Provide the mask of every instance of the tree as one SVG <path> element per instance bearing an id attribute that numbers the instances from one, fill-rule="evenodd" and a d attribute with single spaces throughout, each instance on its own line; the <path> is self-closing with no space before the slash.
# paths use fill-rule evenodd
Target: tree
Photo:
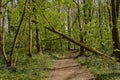
<path id="1" fill-rule="evenodd" d="M 15 35 L 13 44 L 12 45 L 12 49 L 10 55 L 9 64 L 8 62 L 7 66 L 12 66 L 13 62 L 14 64 L 13 60 L 13 56 L 16 44 L 18 37 L 21 27 L 23 21 L 26 11 L 27 0 L 25 2 L 25 3 L 23 11 L 21 17 L 20 22 L 19 22 L 17 30 Z"/>
<path id="2" fill-rule="evenodd" d="M 7 57 L 5 52 L 4 45 L 4 16 L 2 16 L 2 0 L 0 0 L 0 51 L 2 54 L 5 60 L 6 64 L 8 63 Z"/>
<path id="3" fill-rule="evenodd" d="M 114 52 L 113 50 L 113 55 L 115 55 L 115 57 L 119 58 L 120 61 L 120 50 L 119 52 L 120 48 L 119 35 L 118 26 L 117 22 L 118 18 L 119 14 L 118 16 L 119 12 L 119 3 L 120 5 L 119 0 L 111 0 L 112 12 L 112 27 L 113 25 L 112 32 L 112 37 L 114 44 L 113 42 L 113 46 Z"/>
<path id="4" fill-rule="evenodd" d="M 78 17 L 78 22 L 80 33 L 80 42 L 83 43 L 84 43 L 84 41 L 82 31 L 82 27 L 80 17 L 80 0 L 77 0 L 77 5 Z M 80 46 L 80 51 L 79 56 L 80 56 L 84 55 L 85 51 L 84 53 L 84 47 Z"/>
<path id="5" fill-rule="evenodd" d="M 35 23 L 36 29 L 36 42 L 37 54 L 43 53 L 42 52 L 41 43 L 41 39 L 40 28 L 38 22 L 38 18 L 37 13 L 38 11 L 36 7 L 38 6 L 36 6 L 37 2 L 35 1 L 33 1 L 34 5 L 33 4 L 34 8 L 33 6 L 34 19 L 36 19 L 31 22 Z"/>
<path id="6" fill-rule="evenodd" d="M 2 33 L 2 25 L 1 27 L 2 23 L 2 8 L 1 10 L 2 6 L 2 0 L 0 0 L 0 51 L 2 54 L 2 35 L 1 37 Z"/>
<path id="7" fill-rule="evenodd" d="M 69 7 L 67 11 L 67 23 L 68 35 L 71 36 L 71 8 Z M 71 44 L 69 40 L 68 43 L 68 50 L 70 50 Z"/>
<path id="8" fill-rule="evenodd" d="M 38 54 L 42 53 L 41 44 L 40 45 L 41 41 L 40 30 L 38 23 L 38 22 L 35 21 L 34 24 L 35 22 L 36 30 L 36 41 L 37 53 Z M 35 18 L 36 21 L 38 19 L 36 15 Z"/>
<path id="9" fill-rule="evenodd" d="M 29 51 L 28 56 L 30 56 L 31 58 L 32 54 L 32 25 L 31 20 L 32 18 L 30 17 L 32 17 L 29 13 Z M 30 11 L 31 9 L 31 5 L 30 7 L 31 1 L 32 0 L 28 0 L 29 8 Z"/>

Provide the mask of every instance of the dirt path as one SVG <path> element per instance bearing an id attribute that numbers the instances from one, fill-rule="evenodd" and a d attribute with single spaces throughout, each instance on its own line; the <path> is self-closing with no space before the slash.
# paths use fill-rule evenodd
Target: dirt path
<path id="1" fill-rule="evenodd" d="M 70 51 L 69 50 L 68 54 L 67 54 L 60 59 L 55 62 L 51 68 L 51 69 L 47 75 L 45 79 L 46 80 L 95 80 L 94 77 L 94 75 L 90 73 L 90 71 L 84 67 L 79 64 L 74 58 L 76 56 L 75 53 L 74 53 Z"/>

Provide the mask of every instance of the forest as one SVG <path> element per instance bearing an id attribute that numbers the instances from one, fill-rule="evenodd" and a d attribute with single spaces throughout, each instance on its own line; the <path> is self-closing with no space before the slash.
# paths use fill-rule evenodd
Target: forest
<path id="1" fill-rule="evenodd" d="M 119 14 L 120 6 L 120 0 L 0 0 L 0 80 L 116 80 L 120 80 L 120 18 Z M 56 63 L 54 62 L 62 60 L 62 62 L 69 60 L 65 64 L 69 64 L 70 60 L 73 60 L 77 62 L 70 62 L 70 64 L 76 63 L 78 67 L 72 66 L 76 69 L 81 66 L 89 70 L 90 74 L 94 75 L 94 79 L 93 78 L 89 79 L 85 77 L 83 79 L 81 78 L 72 79 L 71 77 L 62 79 L 62 75 L 60 79 L 54 78 L 55 79 L 50 78 L 46 79 L 46 76 L 52 71 L 51 67 Z M 65 75 L 67 67 L 70 69 L 73 69 L 68 66 L 64 67 L 63 74 Z M 81 76 L 82 73 L 87 75 L 84 70 L 81 74 L 73 74 L 72 76 Z M 60 64 L 55 66 L 59 66 L 62 64 L 58 62 Z M 65 55 L 69 58 L 64 58 Z M 60 71 L 55 73 L 59 74 Z M 62 70 L 62 68 L 59 69 Z M 79 69 L 78 72 L 79 73 Z"/>

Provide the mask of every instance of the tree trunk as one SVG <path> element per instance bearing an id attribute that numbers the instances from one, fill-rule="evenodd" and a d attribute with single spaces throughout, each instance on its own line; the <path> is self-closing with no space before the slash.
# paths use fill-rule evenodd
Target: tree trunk
<path id="1" fill-rule="evenodd" d="M 98 1 L 99 8 L 98 9 L 99 14 L 98 18 L 99 20 L 99 24 L 98 22 L 99 28 L 98 27 L 99 31 L 99 36 L 102 42 L 103 37 L 102 33 L 102 29 L 101 24 L 102 26 L 101 22 L 102 24 L 102 16 L 101 12 L 102 14 L 101 5 L 102 4 L 101 1 L 102 0 Z M 100 41 L 100 43 L 101 43 L 101 42 Z"/>
<path id="2" fill-rule="evenodd" d="M 113 55 L 115 55 L 115 57 L 119 58 L 120 61 L 120 51 L 117 50 L 120 50 L 119 36 L 119 34 L 117 22 L 119 11 L 119 4 L 120 3 L 116 2 L 120 0 L 115 1 L 117 0 L 111 0 L 112 8 L 112 27 L 113 25 L 112 33 L 112 37 L 114 44 L 113 42 L 113 46 L 114 52 L 113 50 Z"/>
<path id="3" fill-rule="evenodd" d="M 42 51 L 40 43 L 41 42 L 40 35 L 40 30 L 37 24 L 36 26 L 36 41 L 37 53 L 38 54 L 42 53 Z"/>
<path id="4" fill-rule="evenodd" d="M 40 41 L 39 34 L 39 29 L 36 25 L 36 43 L 37 51 L 38 55 L 40 52 L 40 48 L 39 39 Z"/>
<path id="5" fill-rule="evenodd" d="M 32 26 L 31 19 L 31 15 L 29 13 L 29 51 L 28 56 L 31 57 L 32 57 Z M 28 0 L 29 5 L 31 3 L 31 0 Z M 29 10 L 31 10 L 30 6 L 29 6 Z"/>
<path id="6" fill-rule="evenodd" d="M 13 0 L 11 0 L 11 6 L 13 9 L 15 5 L 15 1 Z"/>
<path id="7" fill-rule="evenodd" d="M 77 8 L 78 10 L 78 21 L 80 32 L 80 42 L 83 43 L 84 43 L 82 31 L 82 28 L 80 18 L 80 2 L 81 1 L 77 0 L 78 4 Z M 84 47 L 80 46 L 80 51 L 79 56 L 83 56 L 85 52 L 84 49 Z"/>
<path id="8" fill-rule="evenodd" d="M 2 54 L 2 18 L 0 18 L 0 51 Z M 2 8 L 1 10 L 2 6 L 2 0 L 0 0 L 0 16 L 2 16 L 2 10 L 1 12 Z"/>
<path id="9" fill-rule="evenodd" d="M 1 15 L 0 22 L 0 54 L 1 52 L 5 60 L 6 64 L 8 63 L 7 56 L 5 52 L 4 45 L 4 15 L 2 18 L 2 8 L 1 10 L 2 6 L 1 8 L 2 4 L 2 0 L 0 0 L 0 17 Z"/>
<path id="10" fill-rule="evenodd" d="M 116 11 L 117 19 L 119 16 L 119 12 L 120 0 L 116 0 Z"/>
<path id="11" fill-rule="evenodd" d="M 11 22 L 10 12 L 11 11 L 7 10 L 7 14 L 8 20 L 8 31 L 11 36 L 11 29 L 10 20 Z"/>
<path id="12" fill-rule="evenodd" d="M 31 20 L 31 16 L 29 16 L 29 51 L 28 56 L 32 57 L 32 29 Z"/>
<path id="13" fill-rule="evenodd" d="M 71 17 L 70 12 L 71 14 L 71 10 L 72 9 L 68 8 L 67 19 L 67 23 L 68 23 L 67 27 L 68 31 L 68 35 L 70 38 L 71 34 L 71 27 L 70 29 L 71 25 Z M 68 43 L 68 50 L 70 50 L 71 44 L 69 40 Z"/>
<path id="14" fill-rule="evenodd" d="M 38 19 L 37 15 L 35 14 L 34 16 L 35 20 L 31 22 L 35 23 L 36 29 L 36 42 L 37 54 L 42 54 L 41 41 L 40 29 L 37 21 Z M 33 7 L 33 12 L 37 12 L 37 11 L 36 7 Z M 38 2 L 35 1 L 31 1 L 35 4 Z"/>

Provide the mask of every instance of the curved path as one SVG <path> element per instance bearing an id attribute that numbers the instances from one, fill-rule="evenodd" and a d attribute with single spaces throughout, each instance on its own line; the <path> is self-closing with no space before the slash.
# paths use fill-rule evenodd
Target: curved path
<path id="1" fill-rule="evenodd" d="M 90 71 L 86 68 L 85 67 L 80 65 L 81 64 L 77 62 L 74 58 L 76 56 L 75 53 L 74 53 L 71 51 L 69 51 L 68 54 L 67 54 L 60 59 L 56 60 L 52 67 L 51 68 L 45 79 L 46 80 L 95 80 L 94 75 L 90 73 Z"/>

